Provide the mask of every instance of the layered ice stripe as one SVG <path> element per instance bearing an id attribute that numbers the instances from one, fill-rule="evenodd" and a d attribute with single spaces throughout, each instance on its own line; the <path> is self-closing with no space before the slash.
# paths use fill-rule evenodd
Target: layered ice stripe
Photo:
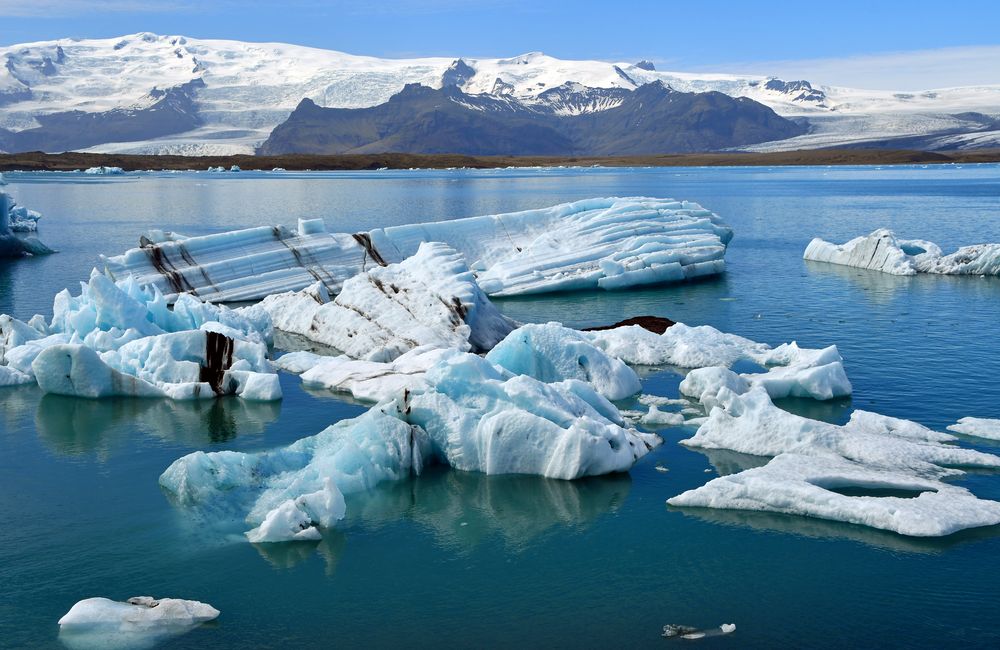
<path id="1" fill-rule="evenodd" d="M 339 292 L 344 280 L 375 266 L 398 262 L 416 254 L 422 242 L 444 242 L 463 256 L 488 295 L 514 295 L 574 289 L 614 289 L 646 284 L 677 281 L 723 271 L 725 250 L 733 231 L 714 214 L 693 203 L 654 198 L 632 197 L 588 199 L 541 209 L 447 221 L 389 227 L 358 234 L 327 234 L 321 220 L 300 221 L 297 233 L 281 227 L 261 227 L 175 241 L 159 241 L 104 260 L 106 270 L 113 278 L 133 274 L 143 283 L 155 283 L 170 300 L 187 291 L 213 301 L 251 300 L 286 291 L 298 291 L 319 280 L 331 294 Z"/>
<path id="2" fill-rule="evenodd" d="M 517 325 L 501 314 L 482 291 L 459 253 L 442 243 L 422 243 L 414 255 L 401 262 L 359 273 L 345 282 L 339 295 L 332 302 L 323 283 L 317 283 L 302 291 L 285 293 L 267 297 L 259 304 L 279 329 L 296 333 L 341 351 L 353 358 L 387 362 L 416 347 L 429 346 L 481 352 L 490 349 Z"/>
<path id="3" fill-rule="evenodd" d="M 918 273 L 957 275 L 1000 275 L 1000 244 L 990 243 L 962 247 L 953 253 L 945 255 L 939 246 L 929 241 L 899 239 L 890 229 L 879 229 L 866 236 L 859 237 L 840 245 L 816 238 L 811 241 L 804 253 L 803 259 L 868 269 L 898 275 L 914 275 Z"/>

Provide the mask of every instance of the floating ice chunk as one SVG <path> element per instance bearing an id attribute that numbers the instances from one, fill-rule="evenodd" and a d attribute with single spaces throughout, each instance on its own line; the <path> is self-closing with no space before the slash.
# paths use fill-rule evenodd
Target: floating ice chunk
<path id="1" fill-rule="evenodd" d="M 855 411 L 847 424 L 840 426 L 798 416 L 775 407 L 763 386 L 754 386 L 742 396 L 724 387 L 719 390 L 717 396 L 718 403 L 693 437 L 680 443 L 691 447 L 709 449 L 725 449 L 758 456 L 774 456 L 788 452 L 804 454 L 833 452 L 847 459 L 872 467 L 878 467 L 936 477 L 960 473 L 955 467 L 1000 468 L 1000 457 L 943 443 L 955 440 L 953 436 L 933 431 L 916 423 L 864 411 Z"/>
<path id="2" fill-rule="evenodd" d="M 716 403 L 716 396 L 722 387 L 738 394 L 745 393 L 751 385 L 762 386 L 771 398 L 802 397 L 824 400 L 850 395 L 853 390 L 844 370 L 841 357 L 835 345 L 819 350 L 800 349 L 794 343 L 789 346 L 782 346 L 759 357 L 763 360 L 785 362 L 791 365 L 772 367 L 766 372 L 739 375 L 723 367 L 712 367 L 692 370 L 678 388 L 682 394 L 698 399 L 706 408 L 711 409 Z"/>
<path id="3" fill-rule="evenodd" d="M 21 372 L 17 369 L 6 366 L 0 366 L 0 387 L 22 385 L 34 383 L 34 378 L 29 374 Z"/>
<path id="4" fill-rule="evenodd" d="M 668 426 L 678 426 L 684 424 L 684 418 L 682 414 L 670 412 L 661 411 L 654 405 L 650 405 L 649 410 L 640 420 L 642 424 L 653 427 Z"/>
<path id="5" fill-rule="evenodd" d="M 995 440 L 1000 440 L 1000 419 L 991 419 L 971 417 L 963 417 L 955 424 L 949 425 L 947 429 L 954 432 L 986 439 Z"/>
<path id="6" fill-rule="evenodd" d="M 106 166 L 99 166 L 97 167 L 92 167 L 85 170 L 84 173 L 90 175 L 122 175 L 126 173 L 122 167 Z"/>
<path id="7" fill-rule="evenodd" d="M 196 452 L 176 460 L 160 477 L 160 484 L 185 505 L 216 508 L 225 495 L 236 502 L 231 506 L 244 512 L 246 521 L 255 527 L 247 534 L 251 541 L 315 538 L 319 526 L 328 527 L 344 516 L 343 495 L 369 490 L 381 482 L 398 480 L 420 470 L 431 453 L 425 432 L 399 419 L 395 407 L 375 407 L 358 418 L 342 421 L 313 436 L 302 439 L 285 448 L 254 454 L 228 451 L 208 453 Z M 226 521 L 231 515 L 221 512 L 218 517 Z"/>
<path id="8" fill-rule="evenodd" d="M 898 239 L 893 232 L 887 229 L 879 229 L 866 236 L 858 237 L 840 246 L 817 238 L 812 240 L 805 250 L 804 259 L 862 268 L 898 275 L 914 275 L 918 273 L 961 275 L 1000 275 L 1000 244 L 995 243 L 981 244 L 963 247 L 948 255 L 944 255 L 940 247 L 929 241 Z"/>
<path id="9" fill-rule="evenodd" d="M 32 373 L 42 390 L 48 393 L 94 398 L 117 396 L 164 397 L 175 399 L 194 399 L 214 396 L 218 394 L 236 394 L 246 399 L 267 401 L 281 398 L 281 390 L 277 375 L 272 373 L 266 357 L 266 347 L 261 344 L 237 340 L 212 332 L 194 330 L 139 338 L 123 345 L 118 349 L 99 353 L 87 346 L 76 344 L 53 345 L 42 350 L 31 363 Z"/>
<path id="10" fill-rule="evenodd" d="M 319 280 L 334 294 L 345 280 L 375 265 L 398 263 L 418 253 L 421 242 L 443 242 L 457 251 L 477 275 L 481 288 L 489 295 L 515 295 L 575 289 L 615 289 L 645 284 L 676 281 L 723 271 L 726 247 L 733 233 L 716 215 L 691 202 L 633 197 L 589 199 L 542 209 L 448 221 L 398 226 L 354 234 L 308 230 L 295 232 L 283 227 L 261 227 L 153 244 L 104 260 L 106 271 L 117 279 L 134 274 L 142 284 L 154 284 L 171 300 L 183 292 L 192 292 L 209 301 L 254 300 L 285 291 L 298 291 Z"/>
<path id="11" fill-rule="evenodd" d="M 716 628 L 708 629 L 700 629 L 695 627 L 675 624 L 664 625 L 662 636 L 668 638 L 678 637 L 687 640 L 694 640 L 701 639 L 706 637 L 724 635 L 734 632 L 736 628 L 735 624 L 723 624 Z"/>
<path id="12" fill-rule="evenodd" d="M 37 228 L 37 222 L 41 214 L 16 205 L 12 198 L 4 192 L 0 191 L 0 257 L 18 257 L 26 255 L 42 255 L 56 252 L 34 237 L 19 237 L 13 232 L 34 232 Z"/>
<path id="13" fill-rule="evenodd" d="M 242 172 L 241 168 L 237 165 L 232 165 L 229 170 L 231 172 Z"/>
<path id="14" fill-rule="evenodd" d="M 967 490 L 935 479 L 880 467 L 873 467 L 847 460 L 834 453 L 810 454 L 785 453 L 777 456 L 764 466 L 717 478 L 703 486 L 669 499 L 668 503 L 675 506 L 720 508 L 784 513 L 822 518 L 873 527 L 912 536 L 944 536 L 967 528 L 1000 524 L 1000 502 L 979 499 Z M 880 496 L 887 493 L 902 493 L 908 496 Z"/>
<path id="15" fill-rule="evenodd" d="M 144 596 L 132 598 L 127 602 L 119 602 L 104 598 L 89 598 L 78 602 L 59 620 L 61 641 L 73 649 L 100 649 L 150 648 L 169 637 L 182 634 L 205 622 L 213 620 L 220 615 L 219 611 L 207 604 L 196 601 L 167 598 L 157 599 Z"/>
<path id="16" fill-rule="evenodd" d="M 372 269 L 347 280 L 335 300 L 326 303 L 328 295 L 320 282 L 303 291 L 267 297 L 259 306 L 269 313 L 277 328 L 299 334 L 342 351 L 352 358 L 387 362 L 413 348 L 426 345 L 464 350 L 483 351 L 490 349 L 517 326 L 499 312 L 482 291 L 460 255 L 444 244 L 421 244 L 416 254 L 400 263 Z"/>
<path id="17" fill-rule="evenodd" d="M 652 448 L 661 442 L 658 436 L 645 434 L 628 427 L 615 407 L 588 384 L 572 379 L 556 383 L 545 383 L 525 375 L 514 376 L 484 359 L 470 354 L 452 353 L 430 369 L 425 378 L 429 388 L 411 395 L 400 404 L 408 422 L 418 425 L 427 432 L 438 455 L 454 468 L 491 474 L 524 473 L 564 479 L 626 471 Z"/>
<path id="18" fill-rule="evenodd" d="M 567 379 L 577 379 L 589 383 L 601 394 L 611 400 L 621 400 L 642 390 L 638 375 L 622 361 L 607 354 L 593 345 L 585 333 L 567 328 L 557 323 L 525 325 L 513 331 L 486 355 L 487 360 L 515 374 L 527 375 L 544 382 L 555 382 Z"/>
<path id="19" fill-rule="evenodd" d="M 211 166 L 206 170 L 209 172 L 213 173 L 217 173 L 226 172 L 226 168 L 222 166 Z"/>

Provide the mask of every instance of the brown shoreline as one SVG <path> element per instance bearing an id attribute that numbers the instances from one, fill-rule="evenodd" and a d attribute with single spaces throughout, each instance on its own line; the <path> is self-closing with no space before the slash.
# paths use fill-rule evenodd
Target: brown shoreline
<path id="1" fill-rule="evenodd" d="M 908 150 L 823 149 L 768 153 L 717 153 L 608 157 L 540 157 L 472 156 L 448 154 L 410 154 L 396 153 L 376 154 L 252 156 L 248 155 L 201 157 L 75 153 L 47 154 L 36 152 L 0 155 L 0 171 L 69 171 L 97 166 L 118 166 L 128 171 L 143 170 L 204 170 L 211 166 L 230 167 L 237 164 L 243 170 L 269 170 L 278 167 L 291 171 L 314 170 L 354 170 L 427 168 L 440 169 L 461 167 L 472 168 L 581 166 L 635 167 L 718 166 L 874 165 L 972 163 L 1000 162 L 1000 149 L 946 152 L 929 152 Z"/>

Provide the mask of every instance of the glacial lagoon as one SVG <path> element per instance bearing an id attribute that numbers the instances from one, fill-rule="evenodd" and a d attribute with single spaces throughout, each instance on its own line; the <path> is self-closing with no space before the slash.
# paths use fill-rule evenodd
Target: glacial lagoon
<path id="1" fill-rule="evenodd" d="M 304 389 L 296 376 L 281 374 L 282 402 L 254 403 L 231 397 L 193 403 L 129 399 L 95 401 L 47 395 L 32 387 L 3 389 L 0 423 L 0 512 L 7 523 L 0 535 L 0 638 L 12 647 L 61 647 L 56 620 L 82 597 L 151 595 L 199 599 L 223 611 L 219 619 L 160 647 L 387 645 L 468 647 L 499 646 L 591 647 L 688 643 L 659 637 L 664 624 L 737 625 L 737 634 L 695 642 L 706 647 L 837 647 L 885 642 L 913 647 L 997 646 L 999 529 L 983 528 L 932 541 L 815 519 L 747 512 L 669 509 L 665 499 L 763 460 L 726 452 L 698 453 L 675 444 L 693 429 L 666 429 L 662 444 L 626 474 L 568 482 L 523 476 L 488 476 L 440 469 L 348 499 L 348 517 L 317 543 L 250 545 L 238 520 L 225 535 L 173 504 L 156 483 L 158 475 L 175 459 L 196 450 L 256 451 L 283 445 L 364 411 L 364 407 L 322 390 Z M 42 215 L 38 234 L 59 255 L 0 262 L 0 313 L 50 315 L 54 293 L 85 279 L 101 254 L 120 254 L 152 227 L 193 235 L 322 216 L 333 232 L 535 208 L 596 196 L 655 196 L 694 201 L 720 215 L 735 230 L 723 276 L 691 283 L 618 292 L 569 293 L 494 300 L 502 312 L 516 320 L 584 327 L 649 314 L 716 328 L 772 344 L 793 340 L 811 348 L 837 344 L 854 387 L 853 398 L 823 402 L 784 400 L 785 409 L 841 424 L 858 408 L 906 418 L 939 430 L 963 416 L 1000 417 L 1000 357 L 994 345 L 1000 314 L 1000 278 L 898 276 L 801 260 L 812 237 L 841 242 L 886 226 L 906 238 L 933 240 L 946 249 L 1000 239 L 1000 165 L 919 167 L 581 169 L 400 171 L 333 173 L 144 173 L 102 178 L 63 173 L 9 173 L 7 192 Z M 643 372 L 644 392 L 675 397 L 682 375 L 668 368 Z M 1000 500 L 1000 475 L 979 471 L 956 481 L 983 498 Z M 1000 444 L 967 438 L 964 446 L 996 453 Z"/>

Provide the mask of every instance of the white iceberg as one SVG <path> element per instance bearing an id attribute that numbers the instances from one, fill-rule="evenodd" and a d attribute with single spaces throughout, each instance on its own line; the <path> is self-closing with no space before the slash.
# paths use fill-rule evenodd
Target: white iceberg
<path id="1" fill-rule="evenodd" d="M 607 354 L 593 345 L 586 333 L 567 328 L 558 323 L 524 325 L 510 333 L 486 355 L 486 359 L 514 374 L 527 375 L 544 382 L 555 382 L 570 379 L 576 379 L 589 383 L 603 396 L 612 400 L 621 400 L 637 393 L 642 389 L 638 375 L 621 360 Z"/>
<path id="2" fill-rule="evenodd" d="M 246 399 L 269 400 L 281 398 L 279 381 L 266 357 L 272 330 L 267 314 L 252 310 L 234 310 L 200 301 L 190 296 L 182 296 L 171 310 L 158 290 L 138 286 L 130 277 L 117 284 L 95 271 L 76 297 L 64 290 L 55 297 L 51 323 L 36 315 L 28 324 L 8 316 L 0 316 L 0 372 L 0 384 L 37 382 L 47 392 L 98 398 L 115 395 L 162 396 L 178 399 L 191 399 L 219 394 L 236 394 Z"/>
<path id="3" fill-rule="evenodd" d="M 772 512 L 821 518 L 872 527 L 910 536 L 944 536 L 967 528 L 1000 524 L 1000 502 L 979 499 L 966 489 L 931 478 L 853 462 L 834 454 L 808 455 L 785 453 L 774 458 L 765 466 L 718 478 L 701 487 L 669 499 L 668 503 L 675 506 L 720 508 Z"/>
<path id="4" fill-rule="evenodd" d="M 959 248 L 956 252 L 946 255 L 938 245 L 928 241 L 898 239 L 892 231 L 884 228 L 839 245 L 816 238 L 811 241 L 804 253 L 803 259 L 868 269 L 896 275 L 914 275 L 918 273 L 957 275 L 1000 275 L 1000 244 L 994 243 L 980 244 Z"/>
<path id="5" fill-rule="evenodd" d="M 224 492 L 234 508 L 241 509 L 252 529 L 247 535 L 256 542 L 313 538 L 345 514 L 338 496 L 368 490 L 383 481 L 401 479 L 435 461 L 457 469 L 495 474 L 531 474 L 564 479 L 626 471 L 661 440 L 628 427 L 614 406 L 587 384 L 574 379 L 548 384 L 526 376 L 515 376 L 473 354 L 447 349 L 426 372 L 421 386 L 378 404 L 357 419 L 343 421 L 283 449 L 254 454 L 233 452 L 193 453 L 174 462 L 162 475 L 159 482 L 184 505 L 216 504 Z M 218 518 L 225 521 L 232 516 L 224 512 Z"/>
<path id="6" fill-rule="evenodd" d="M 680 444 L 708 450 L 729 450 L 752 455 L 773 457 L 769 464 L 720 478 L 668 500 L 671 505 L 754 510 L 804 515 L 870 526 L 913 536 L 944 536 L 961 529 L 1000 523 L 1000 503 L 979 499 L 967 490 L 940 481 L 943 477 L 962 475 L 961 467 L 1000 469 L 1000 457 L 948 444 L 956 439 L 909 421 L 857 410 L 846 425 L 839 426 L 795 415 L 775 407 L 763 386 L 757 385 L 740 394 L 721 386 L 715 397 L 717 404 L 693 437 Z"/>
<path id="7" fill-rule="evenodd" d="M 416 254 L 422 242 L 443 242 L 463 256 L 487 295 L 513 295 L 577 289 L 618 289 L 632 286 L 679 281 L 723 272 L 725 251 L 733 231 L 714 214 L 693 203 L 654 198 L 632 197 L 589 199 L 536 210 L 383 228 L 361 233 L 326 233 L 322 220 L 300 221 L 297 233 L 281 226 L 253 228 L 148 245 L 104 260 L 106 272 L 115 279 L 133 275 L 143 284 L 154 284 L 171 300 L 184 291 L 215 302 L 256 300 L 275 293 L 301 290 L 319 280 L 334 295 L 345 280 L 376 265 L 398 263 Z"/>
<path id="8" fill-rule="evenodd" d="M 371 269 L 345 281 L 339 295 L 331 302 L 322 281 L 302 291 L 273 295 L 264 299 L 258 307 L 269 314 L 276 328 L 298 334 L 341 351 L 354 359 L 387 362 L 416 347 L 429 346 L 480 352 L 490 349 L 516 327 L 515 323 L 501 314 L 482 291 L 460 255 L 446 245 L 434 243 L 420 245 L 416 253 L 400 263 Z"/>
<path id="9" fill-rule="evenodd" d="M 631 365 L 670 365 L 685 368 L 699 368 L 711 366 L 729 366 L 737 361 L 747 359 L 761 364 L 771 350 L 769 346 L 732 334 L 724 333 L 708 325 L 691 327 L 677 322 L 660 335 L 636 325 L 596 331 L 589 331 L 585 333 L 592 343 L 609 355 L 616 357 Z"/>
<path id="10" fill-rule="evenodd" d="M 90 598 L 77 602 L 59 621 L 61 642 L 74 649 L 103 649 L 150 648 L 170 637 L 180 635 L 206 622 L 216 619 L 221 613 L 210 605 L 196 601 L 167 598 L 157 599 L 146 596 L 130 598 L 126 603 L 99 597 Z"/>
<path id="11" fill-rule="evenodd" d="M 1000 440 L 1000 419 L 993 419 L 970 417 L 963 417 L 958 422 L 947 427 L 949 431 L 991 440 Z"/>
<path id="12" fill-rule="evenodd" d="M 50 254 L 56 252 L 34 237 L 25 237 L 13 234 L 19 233 L 33 232 L 37 230 L 37 222 L 41 215 L 36 212 L 17 205 L 9 195 L 4 192 L 0 191 L 0 257 L 18 257 L 26 255 L 39 255 Z"/>
<path id="13" fill-rule="evenodd" d="M 711 367 L 692 370 L 681 383 L 679 387 L 681 394 L 697 399 L 710 410 L 716 403 L 716 394 L 724 387 L 738 394 L 745 393 L 753 385 L 762 386 L 771 398 L 798 397 L 826 400 L 851 395 L 852 387 L 843 367 L 843 361 L 835 345 L 821 350 L 802 349 L 793 343 L 775 349 L 756 358 L 766 362 L 771 361 L 783 362 L 787 365 L 774 366 L 762 373 L 750 373 L 739 375 L 723 367 Z"/>
<path id="14" fill-rule="evenodd" d="M 83 173 L 90 175 L 122 175 L 126 173 L 123 168 L 114 166 L 98 166 L 86 169 Z"/>

